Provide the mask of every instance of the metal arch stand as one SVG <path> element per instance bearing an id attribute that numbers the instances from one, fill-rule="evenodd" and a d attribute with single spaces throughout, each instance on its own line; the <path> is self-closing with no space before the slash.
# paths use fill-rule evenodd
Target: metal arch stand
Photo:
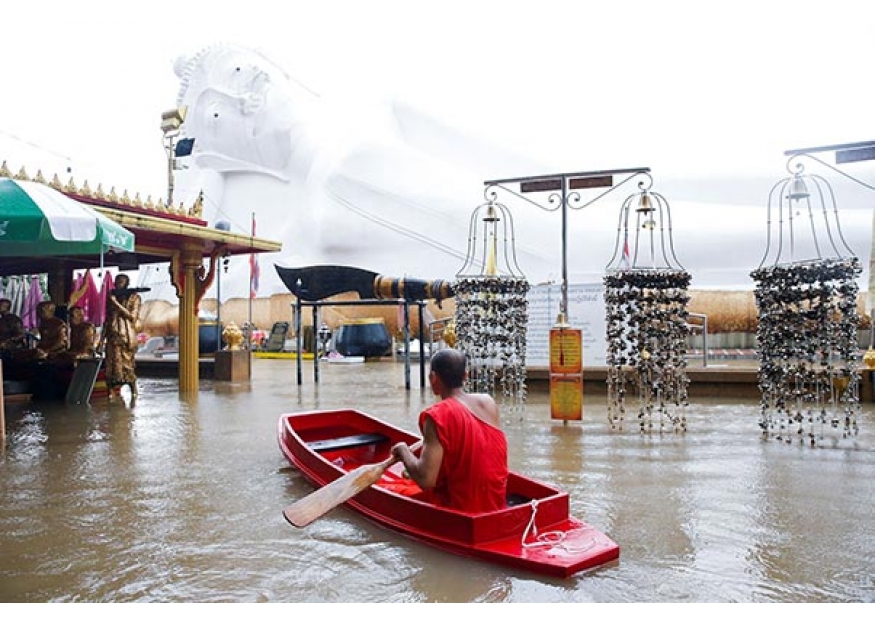
<path id="1" fill-rule="evenodd" d="M 323 300 L 310 302 L 303 302 L 300 297 L 296 295 L 295 308 L 295 325 L 297 354 L 296 358 L 297 366 L 297 384 L 302 386 L 303 378 L 302 310 L 306 306 L 312 307 L 313 328 L 319 328 L 319 317 L 318 310 L 324 306 L 338 307 L 343 306 L 396 306 L 403 305 L 404 309 L 404 363 L 405 389 L 411 390 L 410 328 L 410 308 L 411 304 L 417 305 L 420 319 L 418 336 L 420 347 L 419 371 L 420 375 L 420 386 L 424 389 L 426 381 L 424 355 L 422 351 L 424 344 L 424 337 L 423 320 L 426 303 L 421 300 L 411 301 L 404 299 L 368 299 L 340 302 Z M 319 384 L 319 358 L 314 356 L 314 382 Z"/>
<path id="2" fill-rule="evenodd" d="M 487 194 L 492 187 L 497 187 L 546 211 L 561 210 L 562 230 L 562 268 L 560 313 L 564 319 L 568 319 L 568 272 L 567 267 L 568 209 L 573 208 L 579 210 L 587 207 L 639 175 L 649 175 L 650 168 L 646 167 L 604 170 L 582 172 L 549 174 L 503 179 L 487 180 L 483 183 Z M 552 192 L 550 203 L 555 202 L 557 191 L 559 205 L 554 207 L 546 207 L 521 194 L 535 192 Z M 609 188 L 587 202 L 580 202 L 580 189 L 594 188 L 607 187 Z M 509 189 L 506 185 L 520 183 L 520 192 Z M 614 185 L 614 175 L 627 175 L 626 178 Z"/>

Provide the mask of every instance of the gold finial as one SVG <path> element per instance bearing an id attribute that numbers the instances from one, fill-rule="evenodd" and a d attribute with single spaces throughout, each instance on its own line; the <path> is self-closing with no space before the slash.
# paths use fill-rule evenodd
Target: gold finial
<path id="1" fill-rule="evenodd" d="M 80 195 L 84 196 L 91 197 L 93 196 L 93 192 L 90 188 L 88 184 L 87 180 L 85 180 L 80 191 Z"/>
<path id="2" fill-rule="evenodd" d="M 167 208 L 164 203 L 163 198 L 159 198 L 159 199 L 155 207 L 156 212 L 165 213 L 167 212 Z"/>
<path id="3" fill-rule="evenodd" d="M 34 179 L 35 182 L 43 184 L 46 184 L 46 180 L 41 170 L 42 169 L 38 169 L 37 173 Z"/>
<path id="4" fill-rule="evenodd" d="M 136 192 L 134 198 L 132 202 L 132 206 L 139 208 L 143 208 L 145 206 L 144 205 L 139 192 Z"/>
<path id="5" fill-rule="evenodd" d="M 69 193 L 78 194 L 79 191 L 76 185 L 72 176 L 71 176 L 68 182 L 64 187 L 64 191 Z"/>
<path id="6" fill-rule="evenodd" d="M 487 276 L 496 276 L 498 275 L 496 247 L 497 243 L 495 238 L 493 235 L 489 244 L 488 255 L 486 263 L 485 274 Z"/>
<path id="7" fill-rule="evenodd" d="M 151 195 L 147 195 L 147 198 L 144 204 L 144 208 L 148 209 L 149 210 L 153 210 L 156 208 L 155 204 L 152 199 Z"/>
<path id="8" fill-rule="evenodd" d="M 181 202 L 176 206 L 175 213 L 175 214 L 184 216 L 185 214 L 186 216 L 186 211 L 182 202 Z"/>
<path id="9" fill-rule="evenodd" d="M 0 177 L 12 178 L 12 174 L 8 167 L 6 160 L 2 161 L 2 166 L 0 166 Z"/>
<path id="10" fill-rule="evenodd" d="M 128 194 L 128 193 L 127 189 L 125 189 L 119 201 L 122 205 L 125 205 L 130 206 L 131 204 L 131 200 Z"/>
<path id="11" fill-rule="evenodd" d="M 116 193 L 115 188 L 116 187 L 112 186 L 108 195 L 106 199 L 109 201 L 114 203 L 118 203 L 118 196 Z"/>
<path id="12" fill-rule="evenodd" d="M 446 325 L 444 329 L 441 337 L 445 344 L 449 347 L 455 347 L 457 338 L 455 320 L 450 320 Z"/>
<path id="13" fill-rule="evenodd" d="M 59 176 L 55 173 L 52 180 L 49 184 L 50 187 L 57 190 L 63 190 L 63 185 L 60 180 Z M 2 171 L 0 171 L 0 175 L 2 175 Z"/>
<path id="14" fill-rule="evenodd" d="M 97 189 L 93 192 L 92 196 L 96 198 L 97 199 L 106 199 L 106 194 L 103 189 L 102 184 L 103 183 L 98 183 Z"/>
<path id="15" fill-rule="evenodd" d="M 235 351 L 240 350 L 243 342 L 243 334 L 239 327 L 231 320 L 226 326 L 222 333 L 222 337 L 226 344 L 228 350 Z"/>
<path id="16" fill-rule="evenodd" d="M 15 179 L 27 181 L 29 178 L 28 174 L 27 174 L 24 166 L 22 166 L 18 173 L 18 174 L 15 175 Z"/>

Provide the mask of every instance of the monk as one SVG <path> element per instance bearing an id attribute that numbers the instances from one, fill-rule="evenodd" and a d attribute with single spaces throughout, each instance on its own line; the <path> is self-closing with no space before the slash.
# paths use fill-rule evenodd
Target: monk
<path id="1" fill-rule="evenodd" d="M 95 326 L 86 320 L 84 310 L 81 306 L 75 305 L 69 308 L 69 346 L 68 355 L 71 360 L 94 357 L 95 351 L 96 330 Z"/>
<path id="2" fill-rule="evenodd" d="M 7 351 L 18 351 L 27 348 L 27 336 L 22 319 L 17 315 L 11 312 L 11 300 L 4 298 L 0 298 L 0 350 Z"/>
<path id="3" fill-rule="evenodd" d="M 67 323 L 55 315 L 56 305 L 51 301 L 44 301 L 37 305 L 39 338 L 36 348 L 37 358 L 51 360 L 61 358 L 68 348 L 69 331 Z"/>
<path id="4" fill-rule="evenodd" d="M 446 348 L 436 352 L 432 359 L 429 379 L 432 390 L 442 400 L 420 413 L 419 423 L 423 436 L 423 445 L 420 457 L 415 456 L 406 443 L 397 443 L 392 450 L 392 455 L 403 463 L 408 474 L 430 497 L 434 504 L 474 513 L 494 511 L 505 507 L 508 472 L 506 438 L 501 428 L 498 407 L 492 397 L 484 393 L 466 393 L 463 388 L 466 377 L 466 355 L 457 349 Z"/>
<path id="5" fill-rule="evenodd" d="M 137 329 L 142 299 L 138 293 L 130 289 L 129 275 L 119 273 L 114 280 L 114 289 L 108 294 L 105 320 L 100 345 L 105 346 L 106 356 L 106 371 L 110 402 L 118 399 L 122 388 L 126 385 L 130 387 L 132 399 L 138 395 L 135 367 L 135 355 L 138 348 Z"/>

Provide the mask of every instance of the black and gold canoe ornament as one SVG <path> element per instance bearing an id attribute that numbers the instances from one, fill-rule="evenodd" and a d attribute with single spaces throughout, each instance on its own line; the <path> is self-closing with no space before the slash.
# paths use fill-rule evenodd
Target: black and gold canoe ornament
<path id="1" fill-rule="evenodd" d="M 355 292 L 363 299 L 402 299 L 408 301 L 434 300 L 439 307 L 443 299 L 452 298 L 454 294 L 450 282 L 443 280 L 426 280 L 411 278 L 395 278 L 382 275 L 375 272 L 355 267 L 332 265 L 318 265 L 299 268 L 289 268 L 275 265 L 278 275 L 289 290 L 302 300 L 313 302 L 322 300 L 342 293 Z"/>

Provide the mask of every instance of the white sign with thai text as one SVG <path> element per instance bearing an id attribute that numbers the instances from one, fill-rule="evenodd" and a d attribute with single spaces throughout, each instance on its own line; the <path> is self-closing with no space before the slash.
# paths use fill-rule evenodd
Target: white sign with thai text
<path id="1" fill-rule="evenodd" d="M 584 366 L 604 366 L 606 360 L 604 285 L 599 283 L 568 285 L 568 322 L 570 326 L 582 330 L 583 357 Z M 528 317 L 526 359 L 526 366 L 535 367 L 549 367 L 549 330 L 556 323 L 561 301 L 561 287 L 557 284 L 531 286 L 528 295 Z"/>

